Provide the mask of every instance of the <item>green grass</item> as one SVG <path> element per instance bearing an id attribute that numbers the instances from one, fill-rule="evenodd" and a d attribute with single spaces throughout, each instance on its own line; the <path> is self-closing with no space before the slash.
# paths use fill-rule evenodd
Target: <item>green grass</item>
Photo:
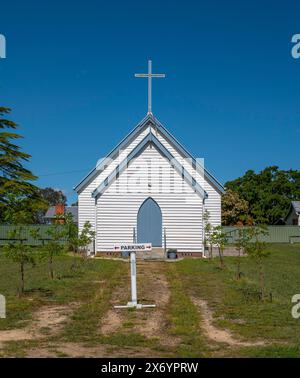
<path id="1" fill-rule="evenodd" d="M 48 275 L 47 264 L 43 263 L 39 263 L 34 267 L 27 265 L 25 272 L 25 293 L 23 297 L 17 298 L 18 286 L 18 265 L 7 259 L 0 251 L 0 293 L 5 295 L 7 304 L 7 315 L 6 319 L 0 319 L 0 329 L 20 328 L 26 325 L 28 320 L 32 319 L 32 314 L 40 307 L 44 305 L 55 304 L 66 304 L 76 302 L 82 302 L 82 306 L 93 307 L 97 301 L 94 300 L 95 294 L 99 292 L 99 287 L 105 291 L 113 284 L 114 277 L 120 275 L 124 265 L 122 262 L 109 260 L 86 260 L 78 259 L 78 269 L 74 271 L 71 268 L 73 258 L 69 256 L 63 256 L 55 259 L 54 266 L 56 279 L 50 280 Z M 98 306 L 100 302 L 107 303 L 107 298 L 98 298 Z M 103 283 L 99 283 L 100 279 Z"/>
<path id="2" fill-rule="evenodd" d="M 5 258 L 0 249 L 0 293 L 5 295 L 7 300 L 7 319 L 0 319 L 0 330 L 24 327 L 29 324 L 35 311 L 42 306 L 49 305 L 78 303 L 60 334 L 52 334 L 46 326 L 40 331 L 45 335 L 43 339 L 10 342 L 6 343 L 4 351 L 0 351 L 0 356 L 26 356 L 27 349 L 44 347 L 55 348 L 60 343 L 69 342 L 83 344 L 89 346 L 105 345 L 115 351 L 115 356 L 125 348 L 141 350 L 145 347 L 145 353 L 173 357 L 209 357 L 218 356 L 235 357 L 300 357 L 300 319 L 293 319 L 291 315 L 291 297 L 300 291 L 300 245 L 270 245 L 271 256 L 265 260 L 265 268 L 267 293 L 272 293 L 273 300 L 259 301 L 257 296 L 258 288 L 258 274 L 255 262 L 246 257 L 242 258 L 243 279 L 239 281 L 235 281 L 235 257 L 225 257 L 226 269 L 220 271 L 217 258 L 211 261 L 203 259 L 187 259 L 172 263 L 157 263 L 161 273 L 167 277 L 170 293 L 170 301 L 163 311 L 163 316 L 166 322 L 162 333 L 153 338 L 148 338 L 133 331 L 137 313 L 133 311 L 124 311 L 124 321 L 121 328 L 116 332 L 106 336 L 100 334 L 99 329 L 101 321 L 111 306 L 111 299 L 121 285 L 129 284 L 123 274 L 128 275 L 129 264 L 119 261 L 100 259 L 78 260 L 79 268 L 75 271 L 71 270 L 72 256 L 63 256 L 55 260 L 55 280 L 49 280 L 47 264 L 39 264 L 35 267 L 27 266 L 25 276 L 26 294 L 21 298 L 17 298 L 18 278 L 18 266 Z M 209 340 L 203 333 L 201 326 L 202 315 L 192 302 L 191 297 L 205 299 L 213 313 L 215 326 L 230 329 L 237 338 L 249 341 L 264 340 L 267 345 L 259 347 L 232 347 Z M 151 300 L 151 283 L 156 273 L 155 271 L 140 286 L 140 294 L 145 289 L 147 300 Z M 170 338 L 171 343 L 166 346 L 161 338 L 166 336 Z M 151 316 L 150 310 L 144 315 Z M 146 300 L 142 295 L 141 300 Z"/>
<path id="3" fill-rule="evenodd" d="M 258 283 L 257 269 L 255 262 L 244 256 L 242 262 L 243 279 L 238 283 L 235 279 L 235 257 L 226 257 L 227 268 L 222 271 L 218 267 L 218 258 L 212 261 L 204 260 L 184 260 L 176 264 L 176 269 L 182 280 L 186 293 L 206 300 L 215 317 L 215 322 L 218 326 L 230 329 L 238 335 L 247 340 L 262 339 L 273 346 L 261 348 L 256 347 L 240 353 L 240 355 L 259 356 L 268 355 L 295 356 L 300 357 L 300 321 L 291 317 L 291 297 L 295 294 L 300 292 L 300 247 L 295 245 L 270 245 L 271 255 L 265 262 L 266 285 L 268 293 L 272 293 L 273 301 L 268 300 L 261 302 L 254 294 L 258 292 Z"/>
<path id="4" fill-rule="evenodd" d="M 169 330 L 170 335 L 181 338 L 180 345 L 176 348 L 176 357 L 204 357 L 207 349 L 202 335 L 200 329 L 200 316 L 198 311 L 184 291 L 182 279 L 176 264 L 169 264 L 169 269 L 167 275 L 171 291 L 171 295 L 169 307 L 168 320 L 170 325 Z"/>

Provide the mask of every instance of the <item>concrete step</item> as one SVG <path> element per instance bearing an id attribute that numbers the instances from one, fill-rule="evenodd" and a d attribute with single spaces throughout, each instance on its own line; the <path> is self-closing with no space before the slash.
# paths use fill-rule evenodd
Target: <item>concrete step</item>
<path id="1" fill-rule="evenodd" d="M 158 247 L 154 247 L 151 252 L 142 252 L 138 251 L 136 255 L 137 259 L 142 259 L 146 260 L 151 259 L 151 260 L 160 259 L 165 259 L 164 248 Z"/>

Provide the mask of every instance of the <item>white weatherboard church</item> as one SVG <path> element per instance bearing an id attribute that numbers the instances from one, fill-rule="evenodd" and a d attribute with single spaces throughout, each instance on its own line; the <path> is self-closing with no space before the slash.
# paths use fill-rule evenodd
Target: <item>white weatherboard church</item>
<path id="1" fill-rule="evenodd" d="M 135 77 L 148 77 L 148 115 L 102 160 L 96 166 L 75 188 L 78 195 L 78 214 L 79 230 L 87 220 L 91 223 L 96 233 L 96 239 L 93 247 L 95 253 L 113 254 L 116 244 L 151 243 L 154 248 L 165 250 L 172 249 L 177 249 L 179 256 L 200 256 L 203 251 L 203 215 L 205 210 L 209 211 L 211 224 L 215 226 L 221 224 L 221 195 L 224 191 L 222 185 L 204 168 L 202 160 L 195 159 L 153 115 L 151 102 L 153 77 L 165 77 L 161 74 L 153 74 L 151 61 L 148 61 L 148 74 L 136 74 Z"/>

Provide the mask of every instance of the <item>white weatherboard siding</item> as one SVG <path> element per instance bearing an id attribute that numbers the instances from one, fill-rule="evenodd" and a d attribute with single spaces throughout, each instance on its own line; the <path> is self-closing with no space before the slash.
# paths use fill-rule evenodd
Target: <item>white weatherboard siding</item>
<path id="1" fill-rule="evenodd" d="M 204 189 L 207 193 L 209 197 L 205 200 L 205 204 L 204 208 L 209 212 L 210 218 L 210 222 L 213 226 L 217 226 L 221 225 L 221 196 L 206 180 L 204 184 Z"/>
<path id="2" fill-rule="evenodd" d="M 85 222 L 88 221 L 95 227 L 96 218 L 95 213 L 95 200 L 92 196 L 93 191 L 97 188 L 104 179 L 115 169 L 117 165 L 125 159 L 128 155 L 142 140 L 149 132 L 149 127 L 145 128 L 124 150 L 120 152 L 119 156 L 115 159 L 101 172 L 78 194 L 78 212 L 79 220 L 78 222 L 79 230 L 81 230 Z"/>
<path id="3" fill-rule="evenodd" d="M 113 251 L 114 244 L 133 242 L 133 230 L 137 228 L 137 217 L 140 206 L 148 197 L 152 197 L 159 205 L 162 212 L 163 230 L 166 229 L 167 241 L 167 248 L 175 248 L 179 251 L 202 251 L 203 243 L 203 213 L 206 208 L 210 214 L 210 221 L 214 227 L 221 224 L 221 188 L 203 172 L 196 172 L 192 164 L 192 160 L 184 158 L 184 152 L 174 146 L 169 142 L 168 135 L 152 116 L 141 123 L 122 143 L 122 149 L 117 153 L 118 146 L 112 153 L 113 158 L 102 171 L 94 172 L 89 181 L 84 184 L 83 188 L 78 187 L 79 217 L 79 231 L 87 220 L 91 223 L 96 233 L 95 249 L 100 252 Z M 171 165 L 167 158 L 157 150 L 154 143 L 147 147 L 141 154 L 131 161 L 126 169 L 121 173 L 117 179 L 105 188 L 104 192 L 95 200 L 91 195 L 99 186 L 151 131 L 159 141 L 206 192 L 208 196 L 203 206 L 203 199 L 182 177 Z M 164 246 L 164 232 L 162 232 L 162 246 Z"/>
<path id="4" fill-rule="evenodd" d="M 180 251 L 202 251 L 202 199 L 182 178 L 170 165 L 169 161 L 158 152 L 154 146 L 149 146 L 144 152 L 130 163 L 128 168 L 121 174 L 97 200 L 97 234 L 96 251 L 106 251 L 113 250 L 114 243 L 131 243 L 133 239 L 133 230 L 137 225 L 137 218 L 138 210 L 146 198 L 152 197 L 161 208 L 163 220 L 163 226 L 166 230 L 167 240 L 167 248 L 176 248 Z M 160 177 L 164 177 L 163 184 L 166 177 L 171 177 L 171 181 L 165 186 L 160 184 Z M 133 193 L 129 193 L 131 188 L 135 189 Z M 170 185 L 174 193 L 169 192 Z"/>
<path id="5" fill-rule="evenodd" d="M 209 211 L 210 217 L 210 222 L 213 226 L 217 226 L 221 224 L 221 196 L 219 192 L 205 179 L 202 172 L 196 172 L 192 165 L 190 160 L 183 157 L 159 132 L 152 128 L 152 131 L 158 139 L 185 168 L 199 183 L 207 193 L 208 197 L 205 201 L 205 209 Z"/>

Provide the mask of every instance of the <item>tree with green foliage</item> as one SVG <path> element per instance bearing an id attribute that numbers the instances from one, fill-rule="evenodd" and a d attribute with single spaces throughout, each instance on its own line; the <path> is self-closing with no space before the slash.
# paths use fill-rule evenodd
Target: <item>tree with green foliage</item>
<path id="1" fill-rule="evenodd" d="M 300 200 L 300 171 L 294 170 L 281 170 L 276 166 L 272 166 L 266 168 L 257 174 L 252 170 L 247 171 L 244 176 L 236 179 L 225 184 L 226 190 L 231 190 L 235 192 L 249 204 L 249 215 L 253 220 L 255 224 L 275 224 L 279 219 L 284 218 L 288 210 L 291 201 Z"/>
<path id="2" fill-rule="evenodd" d="M 96 233 L 92 230 L 92 226 L 90 222 L 88 221 L 86 221 L 81 231 L 78 236 L 78 247 L 80 251 L 84 253 L 84 256 L 87 256 L 87 252 L 88 246 L 92 243 L 95 238 Z"/>
<path id="3" fill-rule="evenodd" d="M 238 193 L 230 189 L 228 189 L 225 194 L 222 195 L 222 224 L 226 226 L 240 224 L 238 223 L 247 224 L 249 221 L 249 206 L 247 201 L 240 197 Z"/>
<path id="4" fill-rule="evenodd" d="M 223 231 L 222 227 L 221 226 L 217 226 L 213 228 L 212 234 L 211 236 L 212 244 L 217 246 L 218 250 L 219 257 L 220 263 L 220 268 L 223 269 L 225 268 L 224 255 L 223 257 L 225 247 L 227 244 L 228 243 L 227 236 Z"/>
<path id="5" fill-rule="evenodd" d="M 60 190 L 57 190 L 50 187 L 45 187 L 47 188 L 43 188 L 39 189 L 40 194 L 43 199 L 50 205 L 48 206 L 54 206 L 60 204 L 66 205 L 67 203 L 67 198 L 65 194 Z"/>
<path id="6" fill-rule="evenodd" d="M 212 241 L 213 228 L 212 224 L 210 222 L 210 214 L 208 210 L 206 209 L 203 215 L 204 231 L 204 249 L 207 250 L 208 248 L 209 252 L 209 258 L 212 259 L 213 255 L 213 251 L 212 253 L 213 247 L 213 239 Z"/>
<path id="7" fill-rule="evenodd" d="M 268 234 L 267 228 L 261 224 L 260 226 L 250 227 L 248 230 L 248 235 L 249 239 L 245 246 L 245 253 L 256 262 L 258 268 L 259 282 L 261 294 L 261 300 L 264 300 L 265 296 L 265 281 L 264 264 L 264 260 L 270 255 L 270 251 L 267 247 L 266 242 L 262 241 L 263 237 Z"/>
<path id="8" fill-rule="evenodd" d="M 10 208 L 13 206 L 18 213 L 14 218 L 24 218 L 24 213 L 27 213 L 27 222 L 34 222 L 36 211 L 39 211 L 45 204 L 39 194 L 38 189 L 32 182 L 38 178 L 23 165 L 29 161 L 30 155 L 22 151 L 23 150 L 14 142 L 23 137 L 14 131 L 18 128 L 16 123 L 4 117 L 11 112 L 10 108 L 0 107 L 0 172 L 3 174 L 0 174 L 0 222 L 11 223 L 20 223 L 12 218 Z"/>
<path id="9" fill-rule="evenodd" d="M 23 295 L 25 287 L 25 265 L 28 264 L 35 265 L 35 251 L 34 247 L 25 243 L 26 239 L 24 235 L 24 226 L 16 226 L 9 234 L 9 243 L 3 246 L 4 252 L 6 256 L 14 262 L 19 263 L 19 272 L 20 276 L 18 294 L 19 292 L 19 297 Z M 37 238 L 37 235 L 35 231 L 31 231 L 31 235 L 33 238 Z"/>
<path id="10" fill-rule="evenodd" d="M 68 250 L 73 252 L 73 259 L 72 268 L 75 269 L 77 268 L 77 259 L 79 247 L 78 227 L 75 223 L 73 219 L 73 215 L 70 213 L 65 213 L 64 215 L 64 219 L 66 230 L 68 246 Z"/>
<path id="11" fill-rule="evenodd" d="M 237 236 L 235 239 L 235 249 L 237 250 L 238 254 L 236 258 L 236 278 L 238 281 L 241 277 L 241 255 L 244 254 L 251 237 L 250 235 L 249 228 L 243 226 L 237 229 Z"/>
<path id="12" fill-rule="evenodd" d="M 65 242 L 67 238 L 67 230 L 65 224 L 61 224 L 55 221 L 49 228 L 46 232 L 49 238 L 44 241 L 44 245 L 41 247 L 40 256 L 40 260 L 48 260 L 49 275 L 52 280 L 54 279 L 54 268 L 53 266 L 54 258 L 63 254 L 67 251 L 67 248 Z"/>

